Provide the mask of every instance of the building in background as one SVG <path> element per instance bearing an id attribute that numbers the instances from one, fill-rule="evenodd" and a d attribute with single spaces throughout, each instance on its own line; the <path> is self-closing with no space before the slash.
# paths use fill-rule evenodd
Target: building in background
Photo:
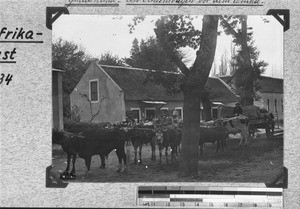
<path id="1" fill-rule="evenodd" d="M 259 86 L 259 90 L 256 92 L 258 96 L 258 98 L 254 100 L 254 105 L 265 109 L 269 112 L 274 114 L 275 115 L 275 119 L 282 120 L 283 120 L 283 110 L 284 106 L 283 95 L 283 79 L 279 78 L 275 78 L 266 76 L 260 76 L 262 77 L 255 82 Z M 223 77 L 219 77 L 230 86 L 234 90 L 235 88 L 231 78 L 233 77 L 231 76 L 221 76 Z"/>
<path id="2" fill-rule="evenodd" d="M 265 108 L 268 112 L 272 112 L 275 116 L 275 120 L 276 119 L 282 120 L 283 118 L 284 100 L 283 102 L 283 79 L 264 76 L 260 76 L 262 77 L 257 82 L 260 87 L 260 88 L 257 93 L 259 95 L 259 99 L 253 102 L 255 103 L 253 104 L 261 108 Z"/>
<path id="3" fill-rule="evenodd" d="M 64 127 L 63 122 L 63 100 L 62 81 L 62 74 L 64 71 L 62 70 L 52 68 L 52 112 L 53 110 L 52 118 L 53 122 L 52 127 L 58 130 L 63 130 Z"/>
<path id="4" fill-rule="evenodd" d="M 144 69 L 116 66 L 100 65 L 94 60 L 88 68 L 86 72 L 76 86 L 70 96 L 71 106 L 75 106 L 80 109 L 80 117 L 82 121 L 90 121 L 94 117 L 92 122 L 107 122 L 114 123 L 118 121 L 123 121 L 125 117 L 129 117 L 139 121 L 161 116 L 164 114 L 170 114 L 176 109 L 180 117 L 184 117 L 183 112 L 183 96 L 181 93 L 169 95 L 162 86 L 151 82 L 145 82 L 146 75 L 149 71 Z M 215 96 L 211 99 L 212 105 L 212 116 L 215 118 L 221 117 L 219 114 L 219 110 L 222 105 L 232 106 L 238 101 L 238 97 L 224 81 L 217 77 L 210 77 L 207 82 L 207 87 L 215 92 Z"/>

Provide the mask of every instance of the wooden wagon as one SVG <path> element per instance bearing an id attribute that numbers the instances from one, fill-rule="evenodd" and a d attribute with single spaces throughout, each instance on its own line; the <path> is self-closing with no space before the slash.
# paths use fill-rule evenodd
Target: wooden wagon
<path id="1" fill-rule="evenodd" d="M 259 129 L 264 129 L 267 137 L 272 137 L 274 133 L 274 121 L 272 115 L 269 113 L 264 109 L 260 109 L 260 108 L 253 105 L 249 106 L 247 106 L 243 107 L 243 114 L 249 118 L 249 133 L 251 137 L 254 137 L 255 132 Z"/>
<path id="2" fill-rule="evenodd" d="M 254 137 L 255 131 L 256 133 L 258 129 L 264 129 L 268 138 L 273 136 L 274 132 L 274 121 L 270 114 L 265 110 L 253 105 L 248 105 L 250 106 L 246 106 L 242 107 L 243 111 L 243 115 L 247 116 L 248 117 L 250 121 L 248 122 L 250 123 L 249 128 L 249 133 L 251 137 Z M 222 106 L 221 113 L 222 117 L 227 118 L 234 117 L 233 111 L 233 107 Z"/>
<path id="3" fill-rule="evenodd" d="M 251 137 L 254 137 L 254 135 L 258 128 L 259 129 L 264 129 L 267 137 L 268 138 L 272 137 L 274 133 L 274 122 L 272 118 L 270 118 L 268 114 L 266 114 L 262 117 L 250 117 L 249 126 L 249 133 Z"/>

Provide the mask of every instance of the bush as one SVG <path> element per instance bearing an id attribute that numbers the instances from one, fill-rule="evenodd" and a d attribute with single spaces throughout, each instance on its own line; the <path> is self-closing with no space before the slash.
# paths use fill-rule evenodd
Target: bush
<path id="1" fill-rule="evenodd" d="M 64 123 L 64 130 L 68 132 L 75 133 L 79 133 L 83 131 L 90 130 L 105 130 L 110 128 L 113 126 L 108 122 L 97 123 L 81 122 L 76 122 L 69 120 L 65 120 Z"/>
<path id="2" fill-rule="evenodd" d="M 73 105 L 71 108 L 70 115 L 71 121 L 78 122 L 80 122 L 81 117 L 80 114 L 82 111 L 79 107 L 76 106 L 78 105 Z"/>

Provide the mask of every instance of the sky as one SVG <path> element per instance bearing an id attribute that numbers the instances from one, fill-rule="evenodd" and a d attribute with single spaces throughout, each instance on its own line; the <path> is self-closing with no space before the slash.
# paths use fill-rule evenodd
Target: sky
<path id="1" fill-rule="evenodd" d="M 150 36 L 155 36 L 153 29 L 155 26 L 155 20 L 161 16 L 147 16 L 144 22 L 143 22 L 137 26 L 132 34 L 130 34 L 128 24 L 133 22 L 132 20 L 133 16 L 127 15 L 120 16 L 102 15 L 62 15 L 53 25 L 53 41 L 57 40 L 60 36 L 64 40 L 71 41 L 79 45 L 87 53 L 93 57 L 98 57 L 106 52 L 109 52 L 114 55 L 118 55 L 120 58 L 129 57 L 132 44 L 132 42 L 136 37 L 138 40 L 145 39 Z M 248 16 L 248 26 L 253 28 L 253 37 L 256 45 L 260 52 L 259 60 L 263 60 L 269 64 L 264 75 L 279 78 L 283 78 L 283 29 L 281 25 L 276 19 L 271 16 Z M 230 55 L 232 38 L 222 33 L 218 38 L 214 64 L 219 67 L 222 54 L 226 51 L 230 57 Z M 190 61 L 194 60 L 196 55 L 195 51 L 184 49 Z M 199 17 L 193 21 L 193 25 L 198 29 L 201 30 L 202 16 Z M 263 23 L 262 18 L 266 18 L 270 21 L 267 23 Z M 192 61 L 186 65 L 188 65 L 192 65 Z M 222 31 L 221 27 L 219 27 L 219 31 Z"/>

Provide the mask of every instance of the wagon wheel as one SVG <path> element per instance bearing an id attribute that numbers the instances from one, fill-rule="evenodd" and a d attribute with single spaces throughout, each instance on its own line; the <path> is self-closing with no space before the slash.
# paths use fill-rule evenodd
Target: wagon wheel
<path id="1" fill-rule="evenodd" d="M 255 133 L 255 129 L 253 124 L 250 124 L 249 127 L 249 136 L 252 138 L 254 138 Z"/>
<path id="2" fill-rule="evenodd" d="M 275 123 L 272 119 L 270 126 L 271 131 L 271 135 L 274 136 Z"/>

